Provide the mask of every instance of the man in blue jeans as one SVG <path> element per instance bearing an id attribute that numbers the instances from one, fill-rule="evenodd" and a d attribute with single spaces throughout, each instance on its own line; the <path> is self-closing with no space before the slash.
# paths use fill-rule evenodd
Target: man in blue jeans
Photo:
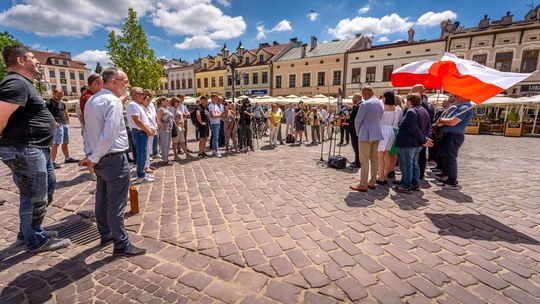
<path id="1" fill-rule="evenodd" d="M 208 110 L 210 114 L 210 122 L 212 134 L 212 140 L 211 144 L 212 144 L 213 155 L 217 157 L 221 157 L 221 154 L 219 152 L 219 143 L 221 124 L 221 118 L 224 111 L 223 105 L 219 103 L 218 95 L 212 93 L 211 98 L 211 102 L 208 106 Z"/>
<path id="2" fill-rule="evenodd" d="M 39 72 L 39 62 L 28 48 L 20 45 L 12 45 L 4 47 L 2 55 L 9 72 L 0 84 L 0 159 L 11 169 L 14 181 L 20 192 L 20 204 L 19 208 L 20 228 L 18 239 L 24 241 L 29 252 L 35 253 L 54 250 L 66 247 L 71 243 L 69 239 L 59 239 L 57 231 L 45 231 L 42 225 L 48 206 L 52 201 L 56 181 L 50 151 L 56 125 L 53 117 L 47 108 L 45 102 L 35 88 L 32 81 Z"/>
<path id="3" fill-rule="evenodd" d="M 408 109 L 400 124 L 395 146 L 398 151 L 399 165 L 402 175 L 401 184 L 393 188 L 398 192 L 403 193 L 411 193 L 412 190 L 419 191 L 420 169 L 418 162 L 419 155 L 423 147 L 428 147 L 432 146 L 431 133 L 431 121 L 429 113 L 422 106 L 421 96 L 415 92 L 407 96 L 407 103 Z"/>

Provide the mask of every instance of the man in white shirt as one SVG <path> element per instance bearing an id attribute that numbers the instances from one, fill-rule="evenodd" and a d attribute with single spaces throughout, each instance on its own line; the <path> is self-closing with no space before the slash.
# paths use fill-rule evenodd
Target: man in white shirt
<path id="1" fill-rule="evenodd" d="M 208 110 L 210 114 L 210 122 L 212 134 L 212 140 L 211 142 L 213 151 L 213 155 L 217 157 L 221 157 L 221 154 L 219 152 L 219 143 L 221 124 L 221 117 L 224 110 L 223 105 L 219 104 L 218 96 L 215 94 L 211 94 L 211 102 L 208 106 Z"/>
<path id="2" fill-rule="evenodd" d="M 115 68 L 107 68 L 102 75 L 104 85 L 103 89 L 92 97 L 85 106 L 85 117 L 86 129 L 84 134 L 86 141 L 85 150 L 87 157 L 80 161 L 80 165 L 94 168 L 97 176 L 95 213 L 97 226 L 101 237 L 101 245 L 105 246 L 114 242 L 113 256 L 132 256 L 145 254 L 147 250 L 133 246 L 124 227 L 124 210 L 127 204 L 127 200 L 130 184 L 130 166 L 127 159 L 128 140 L 127 133 L 123 117 L 123 105 L 119 97 L 126 95 L 129 82 L 127 75 L 123 72 Z"/>
<path id="3" fill-rule="evenodd" d="M 148 115 L 144 111 L 143 100 L 150 98 L 146 95 L 144 95 L 142 88 L 135 87 L 131 89 L 131 95 L 132 101 L 129 102 L 126 108 L 128 119 L 128 125 L 131 130 L 133 144 L 136 152 L 135 155 L 136 157 L 135 162 L 137 166 L 137 183 L 153 182 L 153 178 L 145 172 L 145 169 L 148 158 L 148 142 L 149 138 L 152 134 L 151 126 Z"/>
<path id="4" fill-rule="evenodd" d="M 326 116 L 328 115 L 327 111 L 321 103 L 318 110 L 321 121 L 321 128 L 320 126 L 321 132 L 321 140 L 324 141 L 325 141 L 325 129 L 326 131 L 328 117 Z"/>

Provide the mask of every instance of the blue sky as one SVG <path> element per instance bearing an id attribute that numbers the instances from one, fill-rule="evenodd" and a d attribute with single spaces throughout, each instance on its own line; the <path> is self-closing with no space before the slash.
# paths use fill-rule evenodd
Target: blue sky
<path id="1" fill-rule="evenodd" d="M 277 41 L 285 44 L 292 36 L 308 43 L 311 36 L 317 36 L 319 43 L 337 38 L 345 39 L 359 32 L 373 37 L 374 44 L 381 44 L 407 38 L 407 30 L 412 26 L 416 32 L 415 39 L 434 39 L 440 35 L 439 21 L 449 17 L 460 22 L 462 26 L 469 27 L 477 25 L 478 21 L 486 14 L 493 20 L 497 20 L 511 10 L 515 20 L 521 20 L 530 8 L 531 0 L 455 0 L 451 1 L 413 0 L 407 1 L 387 0 L 333 1 L 324 0 L 308 1 L 274 0 L 268 1 L 224 0 L 27 0 L 1 0 L 0 5 L 0 31 L 6 30 L 24 43 L 40 50 L 61 51 L 71 51 L 73 56 L 94 66 L 96 61 L 107 61 L 106 47 L 108 31 L 119 27 L 121 19 L 126 16 L 128 7 L 134 7 L 139 14 L 141 22 L 149 38 L 149 44 L 159 58 L 180 58 L 190 61 L 199 57 L 217 53 L 225 42 L 231 50 L 235 48 L 240 39 L 247 48 L 256 48 L 259 43 Z"/>

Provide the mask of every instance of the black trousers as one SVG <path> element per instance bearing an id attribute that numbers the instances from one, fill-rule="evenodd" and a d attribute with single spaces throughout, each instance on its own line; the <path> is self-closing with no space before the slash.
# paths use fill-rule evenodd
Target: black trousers
<path id="1" fill-rule="evenodd" d="M 345 138 L 347 143 L 349 143 L 349 130 L 348 126 L 340 126 L 340 143 L 344 143 L 344 136 Z"/>
<path id="2" fill-rule="evenodd" d="M 463 133 L 445 133 L 442 138 L 440 148 L 441 155 L 443 162 L 443 175 L 448 176 L 447 182 L 452 184 L 457 183 L 458 167 L 457 160 L 459 148 L 461 147 L 464 142 L 464 138 L 465 138 Z"/>
<path id="3" fill-rule="evenodd" d="M 424 178 L 425 168 L 426 170 L 427 158 L 427 150 L 424 146 L 420 152 L 418 160 L 418 164 L 420 168 L 420 173 L 419 178 L 422 179 Z"/>
<path id="4" fill-rule="evenodd" d="M 354 132 L 350 132 L 351 143 L 355 156 L 355 158 L 354 163 L 358 164 L 360 163 L 359 158 L 359 144 L 358 137 Z"/>

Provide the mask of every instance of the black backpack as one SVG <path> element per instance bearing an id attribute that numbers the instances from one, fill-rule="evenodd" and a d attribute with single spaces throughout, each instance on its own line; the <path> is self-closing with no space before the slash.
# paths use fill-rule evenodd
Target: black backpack
<path id="1" fill-rule="evenodd" d="M 288 134 L 286 138 L 286 143 L 295 143 L 295 138 L 293 134 Z"/>
<path id="2" fill-rule="evenodd" d="M 198 109 L 197 107 L 196 109 L 191 112 L 190 115 L 191 121 L 194 126 L 199 126 L 199 122 L 197 118 L 196 113 Z"/>

